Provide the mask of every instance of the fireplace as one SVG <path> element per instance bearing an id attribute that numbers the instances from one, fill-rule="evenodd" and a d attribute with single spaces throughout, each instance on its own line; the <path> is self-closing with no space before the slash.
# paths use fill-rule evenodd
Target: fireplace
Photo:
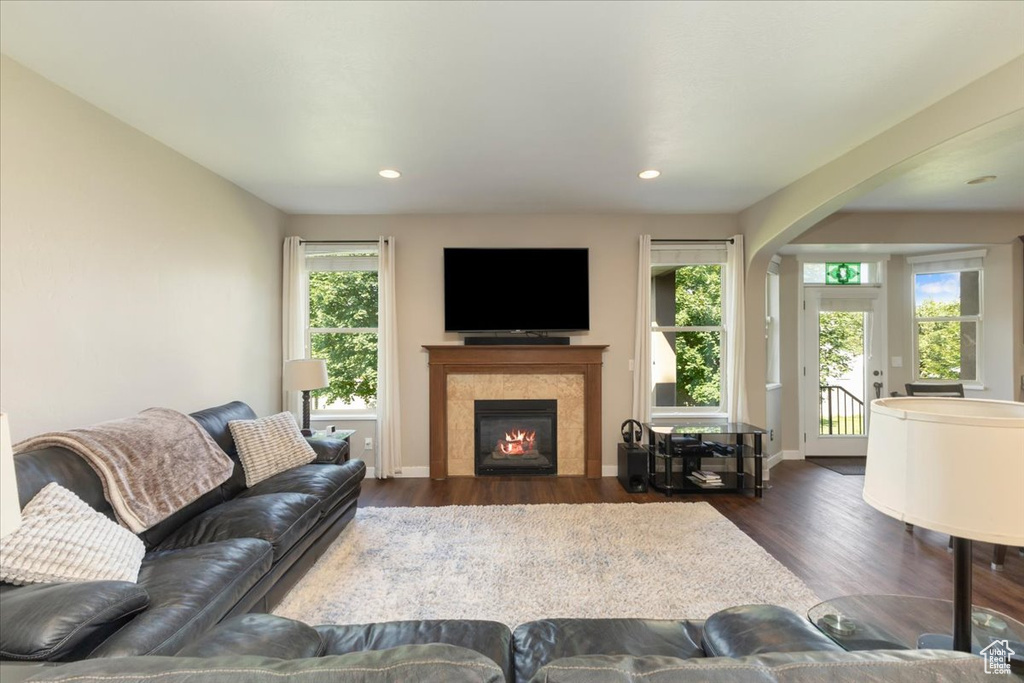
<path id="1" fill-rule="evenodd" d="M 557 400 L 511 400 L 474 400 L 474 422 L 475 432 L 474 449 L 475 475 L 557 475 Z"/>

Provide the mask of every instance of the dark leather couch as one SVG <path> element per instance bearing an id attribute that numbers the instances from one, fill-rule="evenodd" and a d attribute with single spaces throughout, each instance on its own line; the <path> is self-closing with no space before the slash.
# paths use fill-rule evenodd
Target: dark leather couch
<path id="1" fill-rule="evenodd" d="M 781 607 L 758 605 L 725 609 L 702 622 L 631 619 L 560 619 L 529 622 L 513 630 L 494 622 L 465 620 L 388 622 L 382 624 L 311 626 L 271 615 L 250 615 L 227 620 L 174 657 L 150 657 L 83 661 L 46 670 L 28 669 L 37 681 L 107 681 L 114 677 L 121 683 L 150 681 L 158 675 L 161 683 L 277 683 L 281 680 L 349 682 L 362 681 L 460 681 L 574 683 L 692 681 L 746 681 L 800 683 L 813 681 L 888 682 L 990 681 L 980 657 L 958 653 L 923 650 L 845 651 L 796 614 Z"/>
<path id="2" fill-rule="evenodd" d="M 227 422 L 257 417 L 246 403 L 235 402 L 191 414 L 235 462 L 234 474 L 226 482 L 140 535 L 147 549 L 137 584 L 113 581 L 19 586 L 0 584 L 0 660 L 70 661 L 87 658 L 175 654 L 228 616 L 270 610 L 304 574 L 354 516 L 365 470 L 363 461 L 348 459 L 348 442 L 338 439 L 309 439 L 318 456 L 315 462 L 281 473 L 248 488 Z M 23 508 L 42 487 L 53 481 L 73 491 L 92 507 L 113 517 L 99 478 L 82 458 L 62 448 L 47 448 L 15 456 L 20 501 Z"/>

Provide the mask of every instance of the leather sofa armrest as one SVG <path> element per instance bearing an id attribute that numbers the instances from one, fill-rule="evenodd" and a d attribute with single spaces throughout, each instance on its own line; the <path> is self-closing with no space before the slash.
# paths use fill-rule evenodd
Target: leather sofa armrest
<path id="1" fill-rule="evenodd" d="M 78 582 L 35 584 L 20 586 L 4 584 L 0 590 L 0 659 L 26 661 L 66 661 L 84 658 L 100 643 L 149 606 L 149 593 L 139 584 L 122 581 L 84 581 Z"/>
<path id="2" fill-rule="evenodd" d="M 840 646 L 818 630 L 806 619 L 786 608 L 770 605 L 745 605 L 726 609 L 716 613 L 705 621 L 702 638 L 702 645 L 707 656 L 740 657 L 774 652 L 845 651 Z"/>
<path id="3" fill-rule="evenodd" d="M 226 619 L 205 634 L 198 640 L 179 651 L 175 656 L 184 657 L 210 657 L 251 655 L 283 659 L 301 659 L 321 656 L 324 648 L 320 634 L 309 625 L 293 620 L 268 614 L 247 614 Z"/>
<path id="4" fill-rule="evenodd" d="M 350 446 L 348 440 L 344 439 L 317 437 L 306 437 L 306 441 L 313 449 L 316 453 L 315 463 L 324 464 L 340 464 L 349 460 L 349 456 Z"/>

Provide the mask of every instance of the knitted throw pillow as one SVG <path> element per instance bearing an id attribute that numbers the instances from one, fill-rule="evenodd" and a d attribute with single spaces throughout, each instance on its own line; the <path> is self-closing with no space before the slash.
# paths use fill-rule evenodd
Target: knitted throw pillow
<path id="1" fill-rule="evenodd" d="M 228 425 L 235 442 L 246 480 L 246 486 L 250 487 L 276 474 L 313 461 L 316 457 L 316 453 L 301 433 L 293 415 L 287 411 L 255 420 L 241 420 L 229 421 Z"/>
<path id="2" fill-rule="evenodd" d="M 110 580 L 136 582 L 145 551 L 144 542 L 131 532 L 92 508 L 71 491 L 55 483 L 50 483 L 37 493 L 22 511 L 22 524 L 17 530 L 0 539 L 0 581 L 18 585 L 41 583 Z"/>

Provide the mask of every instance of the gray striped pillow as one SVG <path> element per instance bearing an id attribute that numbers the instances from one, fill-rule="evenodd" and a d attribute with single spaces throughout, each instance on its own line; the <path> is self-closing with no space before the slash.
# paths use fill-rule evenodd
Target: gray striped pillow
<path id="1" fill-rule="evenodd" d="M 17 585 L 40 583 L 109 580 L 136 582 L 145 550 L 143 542 L 134 534 L 91 507 L 71 491 L 55 483 L 50 483 L 37 493 L 22 511 L 22 524 L 17 530 L 0 539 L 0 580 Z"/>
<path id="2" fill-rule="evenodd" d="M 276 474 L 313 461 L 317 457 L 315 452 L 302 435 L 293 415 L 287 411 L 255 420 L 241 420 L 229 421 L 228 425 L 236 445 L 246 480 L 246 486 L 250 487 Z"/>

